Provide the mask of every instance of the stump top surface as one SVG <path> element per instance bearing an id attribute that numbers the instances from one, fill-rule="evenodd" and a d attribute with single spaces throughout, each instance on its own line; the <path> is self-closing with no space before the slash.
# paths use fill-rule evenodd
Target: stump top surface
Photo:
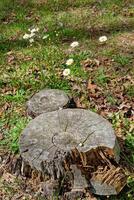
<path id="1" fill-rule="evenodd" d="M 44 89 L 32 96 L 32 97 L 27 103 L 28 114 L 30 115 L 37 116 L 45 112 L 48 112 L 58 110 L 60 108 L 62 108 L 67 105 L 69 101 L 69 97 L 68 96 L 64 91 L 56 89 Z"/>
<path id="2" fill-rule="evenodd" d="M 62 110 L 54 111 L 52 112 L 44 113 L 40 115 L 31 121 L 23 131 L 20 138 L 20 151 L 22 156 L 24 160 L 29 162 L 31 166 L 40 169 L 40 165 L 42 161 L 49 159 L 54 156 L 53 153 L 53 149 L 68 151 L 76 147 L 80 152 L 86 152 L 93 148 L 100 146 L 108 147 L 109 148 L 114 149 L 116 141 L 116 137 L 113 130 L 111 124 L 107 120 L 95 113 L 88 110 L 80 109 L 64 109 Z"/>

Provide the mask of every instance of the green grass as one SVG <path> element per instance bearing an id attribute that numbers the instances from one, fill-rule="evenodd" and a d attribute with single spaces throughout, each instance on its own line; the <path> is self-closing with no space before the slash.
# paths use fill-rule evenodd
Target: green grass
<path id="1" fill-rule="evenodd" d="M 131 58 L 123 55 L 116 55 L 113 57 L 115 62 L 117 63 L 122 67 L 128 65 L 130 62 Z"/>
<path id="2" fill-rule="evenodd" d="M 106 85 L 106 84 L 108 81 L 109 80 L 104 71 L 104 68 L 99 68 L 96 74 L 95 80 L 97 84 L 98 82 L 98 84 L 103 86 Z"/>
<path id="3" fill-rule="evenodd" d="M 128 95 L 129 96 L 133 98 L 134 96 L 134 89 L 133 85 L 129 85 L 126 90 L 126 92 Z"/>
<path id="4" fill-rule="evenodd" d="M 116 132 L 121 134 L 125 139 L 127 149 L 132 150 L 132 154 L 128 159 L 134 164 L 133 142 L 134 140 L 131 130 L 131 123 L 132 119 L 125 117 L 124 110 L 118 110 L 118 108 L 124 101 L 130 106 L 134 93 L 134 88 L 131 81 L 134 73 L 133 69 L 134 63 L 134 53 L 131 47 L 120 46 L 118 43 L 118 37 L 124 34 L 131 33 L 134 28 L 133 1 L 117 0 L 106 0 L 102 1 L 88 0 L 78 0 L 74 1 L 64 0 L 51 0 L 41 4 L 41 1 L 29 0 L 24 3 L 21 1 L 0 0 L 0 5 L 0 66 L 0 107 L 0 129 L 4 137 L 0 142 L 0 149 L 6 149 L 10 152 L 19 153 L 18 143 L 19 137 L 22 131 L 30 119 L 26 116 L 25 109 L 26 101 L 36 92 L 44 88 L 54 88 L 61 89 L 77 98 L 84 108 L 88 108 L 97 112 L 101 113 L 101 111 L 105 113 L 105 117 L 110 120 Z M 29 41 L 23 39 L 23 34 L 28 33 L 28 29 L 35 26 L 39 28 L 39 32 L 34 37 L 35 42 L 31 45 Z M 96 59 L 100 62 L 99 66 L 93 65 L 85 67 L 83 63 L 86 59 L 92 60 Z M 132 188 L 133 182 L 132 177 L 129 183 L 128 197 L 119 196 L 119 199 L 127 198 L 131 200 L 131 196 L 134 192 Z M 94 92 L 87 89 L 87 84 L 89 80 L 98 87 Z M 98 38 L 104 34 L 109 38 L 106 44 L 100 44 Z M 70 44 L 74 41 L 79 41 L 79 46 L 75 49 L 70 51 Z M 63 77 L 63 70 L 70 67 L 71 73 L 68 77 Z M 66 66 L 66 60 L 73 57 L 74 63 L 70 66 Z M 47 39 L 42 39 L 44 35 L 49 35 Z M 125 79 L 126 75 L 131 79 Z M 107 108 L 106 113 L 103 107 Z"/>

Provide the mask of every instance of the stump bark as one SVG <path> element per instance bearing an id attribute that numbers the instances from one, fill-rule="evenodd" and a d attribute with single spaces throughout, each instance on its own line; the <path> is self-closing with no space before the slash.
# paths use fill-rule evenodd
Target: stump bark
<path id="1" fill-rule="evenodd" d="M 98 170 L 98 165 L 103 167 L 108 166 L 110 170 L 111 163 L 118 163 L 120 157 L 119 155 L 120 149 L 115 135 L 111 125 L 108 121 L 97 114 L 92 112 L 88 110 L 78 109 L 65 109 L 46 113 L 42 114 L 31 121 L 28 125 L 23 131 L 20 138 L 20 149 L 21 155 L 25 163 L 29 164 L 32 168 L 43 173 L 48 175 L 52 180 L 59 180 L 61 187 L 64 188 L 64 191 L 70 191 L 74 196 L 74 190 L 82 190 L 90 185 L 90 178 L 92 181 L 92 186 L 98 188 L 98 184 L 93 184 L 94 173 Z M 71 174 L 73 178 L 69 178 L 67 181 L 68 174 Z M 124 185 L 123 185 L 118 189 L 117 193 L 122 189 Z M 106 192 L 110 194 L 113 192 Z"/>
<path id="2" fill-rule="evenodd" d="M 70 100 L 68 96 L 64 91 L 56 89 L 44 89 L 32 96 L 32 97 L 27 103 L 27 112 L 32 118 L 36 117 L 41 114 L 47 112 L 58 110 L 60 108 L 64 108 L 68 107 L 69 102 Z"/>

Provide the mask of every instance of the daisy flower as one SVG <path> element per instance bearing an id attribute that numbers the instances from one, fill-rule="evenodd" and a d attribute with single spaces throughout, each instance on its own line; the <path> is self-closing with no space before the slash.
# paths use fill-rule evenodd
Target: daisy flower
<path id="1" fill-rule="evenodd" d="M 30 43 L 33 43 L 34 41 L 33 37 L 32 39 L 31 37 L 29 40 Z"/>
<path id="2" fill-rule="evenodd" d="M 63 72 L 63 76 L 68 76 L 70 73 L 71 72 L 70 69 L 66 68 Z"/>
<path id="3" fill-rule="evenodd" d="M 30 34 L 24 34 L 23 39 L 27 39 L 26 40 L 30 38 Z"/>
<path id="4" fill-rule="evenodd" d="M 31 32 L 29 35 L 30 39 L 31 38 L 36 34 L 33 32 Z"/>
<path id="5" fill-rule="evenodd" d="M 31 29 L 27 29 L 32 33 L 34 33 L 39 31 L 39 28 L 35 28 Z"/>
<path id="6" fill-rule="evenodd" d="M 66 61 L 66 65 L 68 65 L 68 66 L 73 64 L 74 60 L 71 58 Z"/>
<path id="7" fill-rule="evenodd" d="M 73 48 L 74 48 L 80 45 L 79 44 L 77 41 L 73 41 L 75 42 L 72 42 L 70 46 Z"/>
<path id="8" fill-rule="evenodd" d="M 106 36 L 103 36 L 99 37 L 99 42 L 102 43 L 106 42 L 107 41 L 107 37 Z"/>

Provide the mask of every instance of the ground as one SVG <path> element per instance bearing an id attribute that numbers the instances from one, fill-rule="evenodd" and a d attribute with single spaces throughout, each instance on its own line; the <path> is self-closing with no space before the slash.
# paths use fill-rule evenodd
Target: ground
<path id="1" fill-rule="evenodd" d="M 36 92 L 44 88 L 57 88 L 63 90 L 73 97 L 76 103 L 77 107 L 86 108 L 98 113 L 107 119 L 111 122 L 120 141 L 122 161 L 128 175 L 128 184 L 124 191 L 117 197 L 112 197 L 112 199 L 127 199 L 132 200 L 134 193 L 134 146 L 133 123 L 134 78 L 134 7 L 133 0 L 105 0 L 101 1 L 89 0 L 77 0 L 73 1 L 69 0 L 41 0 L 37 1 L 33 0 L 13 0 L 0 0 L 0 18 L 1 22 L 0 27 L 1 32 L 0 35 L 0 105 L 0 160 L 6 155 L 15 153 L 19 154 L 18 140 L 22 129 L 24 128 L 30 119 L 26 114 L 26 101 Z M 18 179 L 12 174 L 8 173 L 3 164 L 1 163 L 0 172 L 4 169 L 3 175 L 0 179 L 0 199 L 31 199 L 32 192 L 27 191 L 23 180 Z M 23 36 L 28 32 L 28 28 L 39 28 L 34 37 L 34 42 L 30 44 L 29 40 L 23 39 Z M 78 40 L 79 46 L 72 49 L 69 44 Z M 99 37 L 107 35 L 107 41 L 100 44 Z M 69 76 L 64 76 L 63 71 L 67 68 L 71 69 Z M 66 61 L 71 58 L 75 61 L 69 66 L 66 65 Z M 16 197 L 16 192 L 20 193 L 20 197 Z M 37 196 L 32 199 L 39 199 Z M 24 184 L 25 187 L 20 187 Z"/>

